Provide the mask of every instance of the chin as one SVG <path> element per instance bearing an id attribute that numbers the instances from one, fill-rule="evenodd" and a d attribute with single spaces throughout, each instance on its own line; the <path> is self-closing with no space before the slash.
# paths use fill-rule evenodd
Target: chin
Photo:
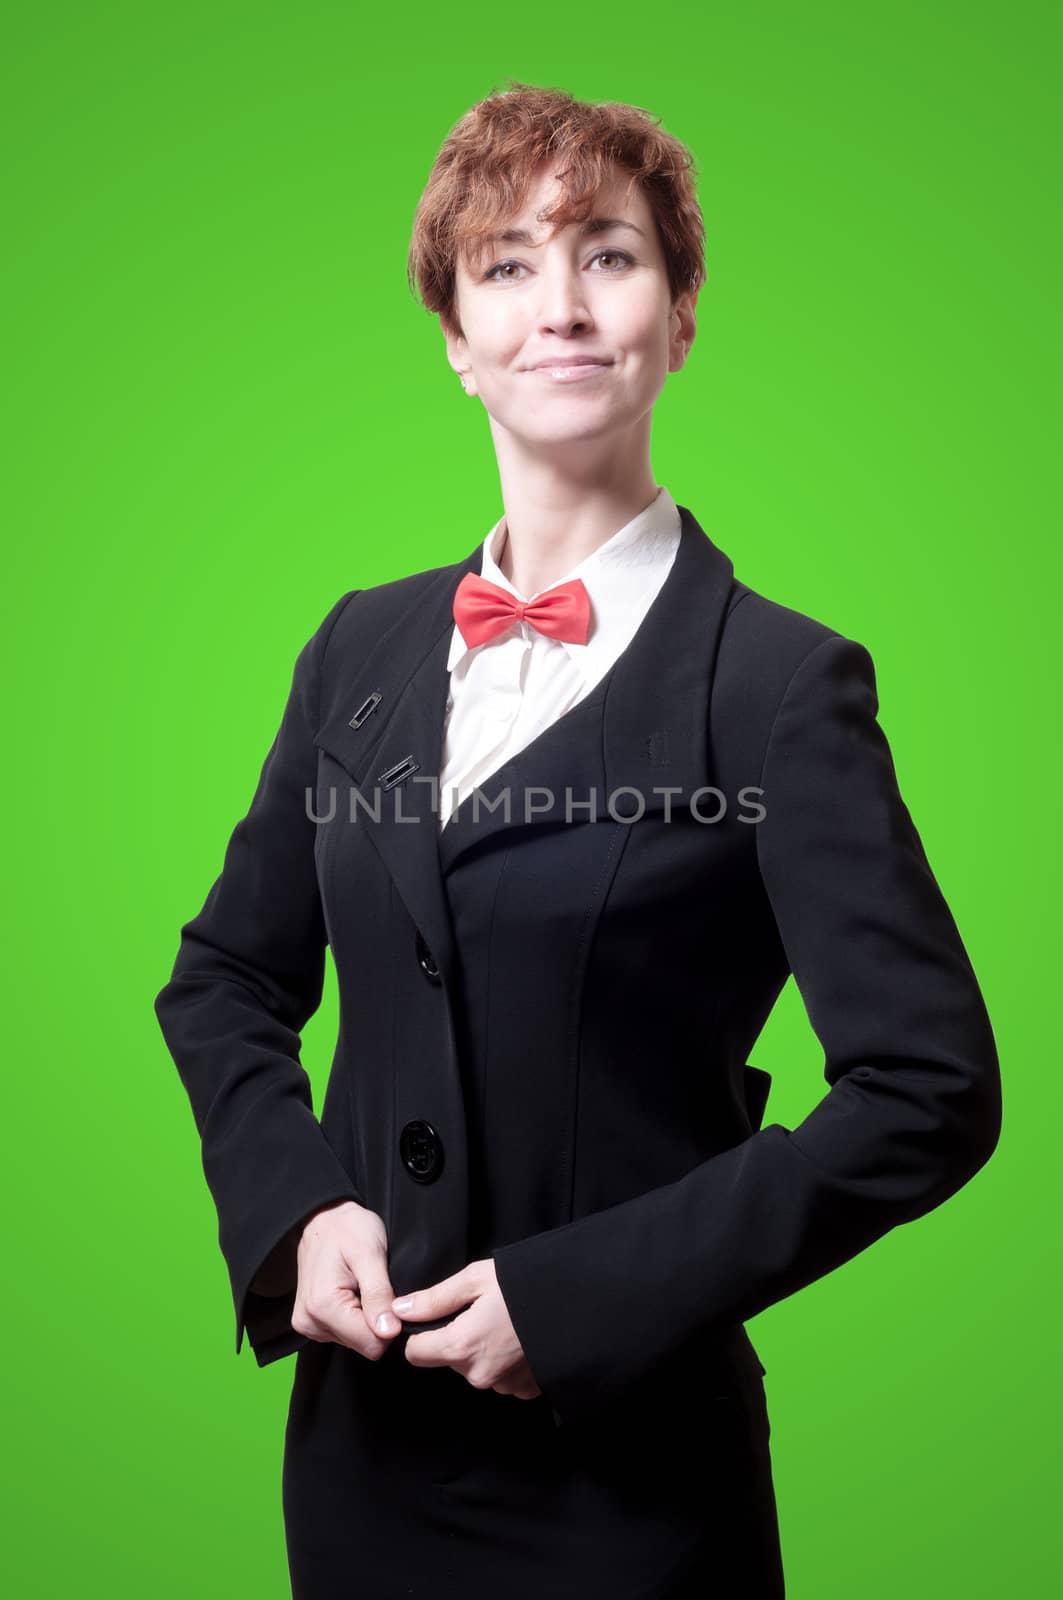
<path id="1" fill-rule="evenodd" d="M 589 425 L 582 427 L 557 428 L 534 434 L 525 431 L 522 436 L 525 443 L 532 448 L 556 448 L 600 441 L 612 434 L 621 432 L 614 423 L 604 421 L 597 425 Z"/>
<path id="2" fill-rule="evenodd" d="M 615 409 L 597 408 L 562 400 L 560 404 L 531 418 L 525 413 L 513 421 L 502 424 L 515 436 L 532 445 L 562 444 L 583 439 L 595 439 L 614 431 L 620 431 L 630 426 L 630 419 L 616 415 Z"/>

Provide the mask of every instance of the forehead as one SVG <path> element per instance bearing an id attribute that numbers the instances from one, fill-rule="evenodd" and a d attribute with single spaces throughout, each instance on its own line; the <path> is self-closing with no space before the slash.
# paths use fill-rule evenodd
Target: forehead
<path id="1" fill-rule="evenodd" d="M 626 235 L 631 245 L 641 241 L 652 247 L 655 231 L 652 211 L 640 185 L 631 182 L 627 174 L 616 171 L 596 190 L 586 218 L 563 222 L 541 220 L 541 214 L 563 196 L 563 188 L 554 171 L 548 169 L 534 179 L 521 208 L 493 220 L 489 232 L 467 239 L 463 253 L 472 261 L 500 246 L 509 244 L 536 248 L 558 233 L 567 232 L 580 238 L 603 234 L 613 230 Z"/>
<path id="2" fill-rule="evenodd" d="M 565 170 L 562 164 L 554 165 L 548 164 L 532 180 L 522 207 L 497 222 L 498 230 L 520 229 L 538 239 L 558 230 L 556 224 L 540 222 L 539 215 L 564 196 L 564 185 L 559 174 Z M 591 217 L 611 217 L 642 223 L 650 211 L 640 184 L 632 182 L 630 174 L 613 167 L 594 194 L 589 213 Z M 566 224 L 575 228 L 579 224 Z"/>

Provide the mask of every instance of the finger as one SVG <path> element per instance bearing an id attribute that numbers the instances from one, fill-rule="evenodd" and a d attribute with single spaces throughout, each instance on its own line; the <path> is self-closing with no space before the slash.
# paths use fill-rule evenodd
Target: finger
<path id="1" fill-rule="evenodd" d="M 365 1317 L 356 1289 L 347 1281 L 311 1285 L 302 1300 L 297 1297 L 291 1320 L 292 1329 L 318 1342 L 333 1342 L 354 1350 L 370 1360 L 378 1360 L 389 1347 L 390 1341 L 377 1336 Z"/>
<path id="2" fill-rule="evenodd" d="M 530 1399 L 539 1397 L 541 1390 L 535 1382 L 526 1376 L 522 1381 L 511 1377 L 502 1379 L 492 1386 L 495 1392 L 520 1399 Z"/>
<path id="3" fill-rule="evenodd" d="M 337 1310 L 328 1320 L 329 1335 L 335 1342 L 352 1349 L 372 1361 L 377 1361 L 384 1355 L 392 1342 L 391 1338 L 379 1336 L 360 1306 L 351 1305 Z"/>
<path id="4" fill-rule="evenodd" d="M 392 1300 L 391 1309 L 405 1321 L 430 1320 L 445 1313 L 461 1309 L 471 1304 L 477 1293 L 468 1276 L 464 1270 L 426 1288 Z"/>
<path id="5" fill-rule="evenodd" d="M 393 1339 L 402 1329 L 403 1323 L 391 1308 L 395 1296 L 389 1275 L 386 1249 L 370 1248 L 360 1250 L 355 1264 L 363 1311 L 367 1324 L 377 1335 L 386 1340 Z"/>
<path id="6" fill-rule="evenodd" d="M 433 1367 L 452 1366 L 456 1363 L 453 1342 L 446 1338 L 447 1330 L 436 1330 L 411 1335 L 406 1342 L 405 1358 L 409 1364 L 418 1367 Z M 456 1370 L 461 1370 L 459 1365 Z"/>

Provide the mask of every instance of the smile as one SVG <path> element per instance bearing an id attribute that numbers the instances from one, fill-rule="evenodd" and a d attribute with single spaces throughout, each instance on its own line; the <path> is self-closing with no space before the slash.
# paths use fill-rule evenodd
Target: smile
<path id="1" fill-rule="evenodd" d="M 600 374 L 609 369 L 605 363 L 590 363 L 586 364 L 552 367 L 540 367 L 532 369 L 534 374 L 562 383 L 573 382 Z"/>

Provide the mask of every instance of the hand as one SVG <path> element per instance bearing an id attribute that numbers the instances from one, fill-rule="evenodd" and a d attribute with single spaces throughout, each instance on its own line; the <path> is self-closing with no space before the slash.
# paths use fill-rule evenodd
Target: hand
<path id="1" fill-rule="evenodd" d="M 429 1287 L 391 1302 L 391 1308 L 407 1322 L 431 1320 L 464 1307 L 468 1308 L 442 1328 L 414 1334 L 406 1340 L 406 1360 L 416 1366 L 452 1366 L 476 1389 L 489 1389 L 526 1400 L 542 1393 L 527 1363 L 499 1287 L 494 1262 L 489 1258 L 473 1262 L 457 1273 Z"/>
<path id="2" fill-rule="evenodd" d="M 317 1342 L 333 1342 L 352 1348 L 372 1361 L 380 1358 L 403 1326 L 391 1310 L 394 1291 L 388 1272 L 386 1227 L 380 1215 L 348 1199 L 325 1207 L 312 1214 L 302 1229 L 297 1250 L 298 1282 L 291 1324 L 294 1331 Z"/>

